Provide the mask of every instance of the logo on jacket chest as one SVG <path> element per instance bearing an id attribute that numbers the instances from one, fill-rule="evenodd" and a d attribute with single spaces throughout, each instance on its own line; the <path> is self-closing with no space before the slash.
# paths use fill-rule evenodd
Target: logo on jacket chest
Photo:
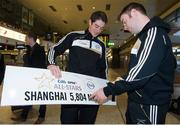
<path id="1" fill-rule="evenodd" d="M 99 43 L 95 42 L 96 41 L 84 40 L 74 40 L 72 44 L 72 46 L 76 46 L 90 50 L 95 52 L 101 55 L 102 53 L 102 48 Z"/>

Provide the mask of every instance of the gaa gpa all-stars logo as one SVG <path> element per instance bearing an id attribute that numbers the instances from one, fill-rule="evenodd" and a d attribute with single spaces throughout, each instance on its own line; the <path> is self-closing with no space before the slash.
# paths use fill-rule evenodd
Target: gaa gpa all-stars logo
<path id="1" fill-rule="evenodd" d="M 93 82 L 89 81 L 87 83 L 87 87 L 92 90 L 93 88 L 94 90 L 95 86 Z"/>

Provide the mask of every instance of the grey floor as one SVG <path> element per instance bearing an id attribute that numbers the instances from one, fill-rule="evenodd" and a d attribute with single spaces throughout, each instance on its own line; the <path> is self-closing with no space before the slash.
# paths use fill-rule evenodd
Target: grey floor
<path id="1" fill-rule="evenodd" d="M 127 95 L 125 94 L 123 94 L 117 97 L 117 106 L 100 106 L 100 109 L 99 109 L 96 121 L 96 124 L 124 124 L 125 122 L 125 113 L 127 102 Z M 49 105 L 47 106 L 46 119 L 44 123 L 45 124 L 59 124 L 60 122 L 59 115 L 60 117 L 60 105 Z M 17 122 L 15 122 L 10 119 L 11 117 L 19 114 L 20 112 L 16 111 L 18 112 L 12 113 L 12 112 L 10 107 L 0 107 L 0 124 L 20 124 Z M 32 125 L 38 116 L 38 110 L 39 106 L 33 106 L 32 110 L 29 113 L 28 118 L 26 122 L 22 122 L 20 123 L 25 124 L 27 123 Z M 167 115 L 166 122 L 168 124 L 180 124 L 180 116 L 172 113 L 168 113 Z M 120 73 L 121 76 L 123 71 L 117 69 L 115 70 L 109 69 L 109 76 L 108 76 L 110 80 L 114 80 Z M 1 94 L 1 89 L 0 92 Z"/>

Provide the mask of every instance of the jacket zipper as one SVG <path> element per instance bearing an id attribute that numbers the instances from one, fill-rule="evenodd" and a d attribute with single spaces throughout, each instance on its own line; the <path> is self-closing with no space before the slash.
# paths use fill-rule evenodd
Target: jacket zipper
<path id="1" fill-rule="evenodd" d="M 90 49 L 92 46 L 92 40 L 90 40 Z"/>

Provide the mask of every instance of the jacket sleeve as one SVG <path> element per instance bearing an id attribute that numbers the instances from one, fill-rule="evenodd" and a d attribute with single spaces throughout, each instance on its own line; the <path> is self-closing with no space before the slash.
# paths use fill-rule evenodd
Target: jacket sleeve
<path id="1" fill-rule="evenodd" d="M 105 95 L 107 96 L 112 95 L 110 94 L 117 95 L 126 92 L 136 90 L 140 88 L 146 84 L 149 79 L 156 75 L 158 68 L 162 61 L 165 56 L 165 49 L 166 51 L 165 41 L 163 38 L 163 34 L 160 33 L 162 32 L 158 32 L 156 27 L 155 27 L 148 30 L 147 35 L 143 42 L 144 42 L 144 45 L 141 50 L 138 54 L 137 56 L 138 60 L 136 64 L 129 70 L 127 77 L 123 80 L 118 81 L 113 84 L 109 83 L 107 87 L 104 88 Z"/>
<path id="2" fill-rule="evenodd" d="M 73 36 L 74 37 L 72 33 L 70 33 L 68 34 L 61 39 L 60 38 L 59 42 L 50 48 L 47 55 L 47 63 L 48 65 L 53 64 L 55 64 L 55 58 L 59 55 L 63 54 L 65 51 L 65 50 L 70 48 L 73 40 Z"/>

